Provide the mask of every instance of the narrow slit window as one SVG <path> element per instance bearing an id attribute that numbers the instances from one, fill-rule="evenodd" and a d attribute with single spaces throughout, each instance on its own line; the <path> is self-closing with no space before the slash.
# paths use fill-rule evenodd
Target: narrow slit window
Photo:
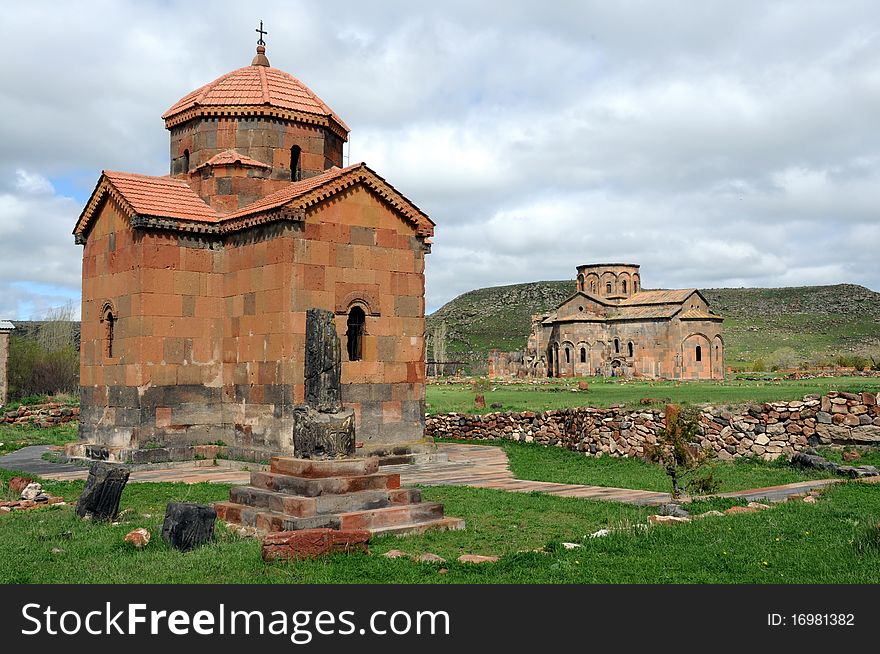
<path id="1" fill-rule="evenodd" d="M 300 161 L 301 157 L 301 149 L 299 146 L 295 145 L 291 147 L 291 160 L 290 164 L 291 176 L 291 181 L 300 181 L 302 177 L 301 172 L 301 165 Z"/>
<path id="2" fill-rule="evenodd" d="M 354 306 L 350 311 L 347 321 L 347 350 L 349 361 L 357 361 L 363 359 L 363 344 L 365 321 L 365 313 L 360 307 Z"/>
<path id="3" fill-rule="evenodd" d="M 628 344 L 628 356 L 633 358 L 634 354 L 634 345 L 631 341 Z"/>
<path id="4" fill-rule="evenodd" d="M 105 326 L 105 350 L 107 358 L 113 358 L 114 356 L 115 325 L 116 319 L 112 311 L 108 309 L 105 313 L 103 319 Z"/>
<path id="5" fill-rule="evenodd" d="M 620 351 L 620 342 L 618 338 L 614 338 L 614 347 L 615 353 L 619 353 Z"/>
<path id="6" fill-rule="evenodd" d="M 566 362 L 567 364 L 571 362 L 570 359 L 570 352 L 569 348 L 565 348 L 565 356 Z"/>
<path id="7" fill-rule="evenodd" d="M 183 168 L 182 173 L 188 173 L 190 169 L 190 153 L 188 149 L 185 149 L 183 153 Z"/>
<path id="8" fill-rule="evenodd" d="M 702 350 L 701 346 L 697 345 L 695 351 L 695 357 L 697 362 L 701 362 L 702 360 Z"/>
<path id="9" fill-rule="evenodd" d="M 580 362 L 582 363 L 586 363 L 586 349 L 582 347 L 580 350 Z"/>
<path id="10" fill-rule="evenodd" d="M 622 280 L 622 291 L 624 294 L 627 293 L 627 282 L 626 280 Z"/>

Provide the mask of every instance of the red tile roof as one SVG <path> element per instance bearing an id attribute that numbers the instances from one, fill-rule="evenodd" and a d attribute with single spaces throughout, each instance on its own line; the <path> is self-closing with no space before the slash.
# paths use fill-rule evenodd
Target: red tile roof
<path id="1" fill-rule="evenodd" d="M 247 166 L 267 168 L 271 168 L 271 166 L 263 162 L 259 161 L 230 149 L 214 155 L 206 162 L 196 168 L 196 170 L 206 166 L 239 164 Z"/>
<path id="2" fill-rule="evenodd" d="M 684 320 L 721 320 L 722 318 L 720 315 L 712 313 L 711 311 L 706 311 L 699 309 L 689 309 L 681 314 L 679 317 Z"/>
<path id="3" fill-rule="evenodd" d="M 362 183 L 410 221 L 418 235 L 425 237 L 433 235 L 434 224 L 426 214 L 362 162 L 342 169 L 334 168 L 322 174 L 293 183 L 231 214 L 218 213 L 207 204 L 181 179 L 104 171 L 73 232 L 79 238 L 83 238 L 105 197 L 114 197 L 129 217 L 169 219 L 188 223 L 187 231 L 236 231 L 247 226 L 277 219 L 270 213 L 286 205 L 302 210 L 355 184 Z M 151 225 L 156 228 L 175 229 L 173 224 L 158 223 Z M 199 229 L 198 224 L 214 227 Z"/>
<path id="4" fill-rule="evenodd" d="M 185 181 L 166 176 L 158 177 L 110 171 L 104 171 L 104 176 L 118 191 L 137 214 L 149 216 L 157 216 L 197 221 L 216 222 L 222 217 L 192 190 Z"/>
<path id="5" fill-rule="evenodd" d="M 261 65 L 251 65 L 230 72 L 183 97 L 161 116 L 167 121 L 190 109 L 198 108 L 250 106 L 275 107 L 292 111 L 314 114 L 331 118 L 343 128 L 345 132 L 350 131 L 343 121 L 319 97 L 300 81 L 282 70 Z"/>
<path id="6" fill-rule="evenodd" d="M 361 162 L 344 168 L 333 168 L 319 175 L 297 182 L 292 183 L 287 187 L 255 202 L 225 217 L 230 220 L 272 210 L 286 204 L 290 203 L 302 208 L 310 206 L 342 189 L 362 182 L 413 223 L 420 236 L 433 236 L 434 222 L 406 197 L 401 194 L 365 164 Z"/>
<path id="7" fill-rule="evenodd" d="M 665 289 L 663 290 L 641 291 L 626 299 L 619 302 L 619 306 L 629 306 L 653 304 L 668 304 L 684 302 L 697 289 Z"/>

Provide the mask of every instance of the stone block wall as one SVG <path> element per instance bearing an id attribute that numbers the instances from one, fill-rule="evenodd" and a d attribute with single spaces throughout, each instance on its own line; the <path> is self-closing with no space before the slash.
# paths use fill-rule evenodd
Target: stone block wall
<path id="1" fill-rule="evenodd" d="M 421 442 L 424 428 L 424 242 L 394 210 L 362 186 L 349 188 L 313 206 L 300 221 L 250 228 L 221 239 L 133 229 L 114 201 L 108 201 L 95 223 L 84 248 L 81 354 L 81 440 L 124 450 L 226 443 L 235 458 L 263 459 L 270 453 L 292 453 L 293 406 L 304 401 L 305 310 L 314 307 L 334 312 L 340 340 L 345 344 L 348 313 L 355 304 L 366 312 L 362 361 L 342 361 L 342 400 L 355 413 L 357 438 L 369 453 Z M 109 352 L 107 326 L 101 316 L 108 305 L 114 310 L 113 347 Z"/>
<path id="2" fill-rule="evenodd" d="M 759 456 L 767 461 L 817 445 L 880 445 L 880 410 L 876 395 L 871 393 L 853 394 L 832 392 L 822 397 L 808 396 L 802 401 L 765 403 L 729 410 L 721 408 L 705 408 L 700 412 L 701 432 L 699 445 L 714 450 L 720 459 Z M 585 407 L 541 412 L 509 412 L 474 415 L 452 413 L 429 416 L 426 421 L 426 435 L 437 438 L 491 440 L 504 439 L 560 447 L 594 456 L 643 457 L 656 440 L 658 432 L 666 426 L 663 413 L 654 409 L 628 410 L 618 407 L 603 409 Z"/>

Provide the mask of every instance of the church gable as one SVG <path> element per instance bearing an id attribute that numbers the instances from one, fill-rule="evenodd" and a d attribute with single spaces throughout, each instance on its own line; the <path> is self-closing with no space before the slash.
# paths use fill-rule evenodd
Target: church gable
<path id="1" fill-rule="evenodd" d="M 607 314 L 607 310 L 605 306 L 595 299 L 582 292 L 578 292 L 559 306 L 556 312 L 556 320 L 570 320 L 574 319 L 591 320 L 602 320 Z"/>

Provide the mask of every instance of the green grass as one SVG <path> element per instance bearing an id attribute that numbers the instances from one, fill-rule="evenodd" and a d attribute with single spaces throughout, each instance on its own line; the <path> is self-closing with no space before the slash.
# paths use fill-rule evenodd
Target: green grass
<path id="1" fill-rule="evenodd" d="M 0 457 L 23 447 L 34 445 L 63 445 L 78 439 L 78 423 L 73 422 L 51 427 L 42 428 L 31 425 L 10 425 L 4 424 L 0 425 Z"/>
<path id="2" fill-rule="evenodd" d="M 258 541 L 235 536 L 219 526 L 213 543 L 184 555 L 169 548 L 158 538 L 165 502 L 184 500 L 207 502 L 227 497 L 228 486 L 204 484 L 131 484 L 124 491 L 119 525 L 79 521 L 69 506 L 0 516 L 0 583 L 586 583 L 880 583 L 880 550 L 875 525 L 880 519 L 880 488 L 851 481 L 831 489 L 814 506 L 794 501 L 767 511 L 642 530 L 631 528 L 652 512 L 648 508 L 541 495 L 456 487 L 425 488 L 425 500 L 445 502 L 448 514 L 464 517 L 469 526 L 462 532 L 430 533 L 406 538 L 382 537 L 370 543 L 371 555 L 338 555 L 315 561 L 262 563 Z M 413 555 L 429 551 L 446 557 L 448 573 L 439 574 L 439 564 L 420 564 L 407 559 L 387 559 L 379 555 L 395 547 Z M 149 528 L 154 538 L 142 552 L 132 548 L 121 540 L 130 529 L 142 526 Z M 460 553 L 500 554 L 499 563 L 479 565 L 458 564 L 455 559 Z M 74 500 L 83 482 L 45 482 L 46 489 Z M 605 538 L 590 539 L 585 536 L 603 527 L 624 528 Z M 582 548 L 567 551 L 558 545 L 562 540 L 582 543 Z"/>
<path id="3" fill-rule="evenodd" d="M 630 408 L 641 407 L 640 399 L 653 399 L 665 403 L 733 405 L 767 401 L 798 400 L 809 394 L 824 394 L 831 390 L 849 392 L 880 392 L 880 378 L 856 377 L 821 378 L 801 380 L 783 380 L 771 378 L 758 381 L 735 379 L 721 382 L 615 381 L 598 378 L 584 378 L 589 384 L 589 391 L 576 391 L 578 379 L 567 379 L 558 383 L 536 385 L 527 383 L 495 384 L 484 394 L 487 405 L 485 409 L 477 409 L 474 405 L 475 392 L 468 383 L 434 384 L 427 385 L 426 399 L 429 414 L 456 412 L 467 413 L 487 413 L 495 411 L 539 411 L 584 406 L 607 407 L 613 404 L 623 404 Z M 502 409 L 491 409 L 491 403 L 502 403 Z"/>
<path id="4" fill-rule="evenodd" d="M 880 448 L 875 447 L 865 448 L 846 447 L 842 448 L 833 448 L 825 447 L 819 449 L 819 454 L 828 460 L 839 464 L 857 466 L 872 465 L 880 468 Z M 847 451 L 856 452 L 860 455 L 857 459 L 850 461 L 845 461 L 842 454 Z"/>
<path id="5" fill-rule="evenodd" d="M 466 442 L 475 444 L 500 446 L 506 451 L 514 477 L 522 479 L 560 483 L 671 492 L 670 478 L 659 465 L 634 458 L 604 456 L 600 458 L 590 457 L 566 449 L 508 441 L 463 441 L 449 440 L 445 442 Z M 722 483 L 717 492 L 721 493 L 834 477 L 825 471 L 796 469 L 789 466 L 783 457 L 771 463 L 753 458 L 730 461 L 717 461 L 714 465 L 714 477 Z"/>

